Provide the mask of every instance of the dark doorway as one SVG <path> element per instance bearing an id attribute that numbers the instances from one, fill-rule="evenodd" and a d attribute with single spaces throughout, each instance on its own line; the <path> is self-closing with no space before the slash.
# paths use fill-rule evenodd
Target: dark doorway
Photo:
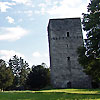
<path id="1" fill-rule="evenodd" d="M 67 84 L 67 88 L 71 88 L 71 83 L 70 80 Z"/>

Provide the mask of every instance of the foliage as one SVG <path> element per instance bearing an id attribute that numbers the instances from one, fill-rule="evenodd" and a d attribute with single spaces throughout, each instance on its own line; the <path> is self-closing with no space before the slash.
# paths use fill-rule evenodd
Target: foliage
<path id="1" fill-rule="evenodd" d="M 86 53 L 86 48 L 84 47 L 79 47 L 77 53 L 78 51 L 79 56 L 78 59 L 79 63 L 83 66 L 84 70 L 85 73 L 89 75 L 91 75 L 92 80 L 93 84 L 92 83 L 93 87 L 94 88 L 100 87 L 98 85 L 100 84 L 96 84 L 100 82 L 100 60 L 95 58 L 90 57 L 92 56 L 87 56 Z"/>
<path id="2" fill-rule="evenodd" d="M 87 55 L 90 56 L 94 55 L 95 52 L 95 56 L 98 57 L 100 53 L 99 47 L 100 48 L 98 45 L 100 41 L 100 0 L 91 0 L 91 4 L 90 2 L 87 9 L 88 9 L 88 14 L 83 14 L 83 19 L 84 17 L 83 21 L 83 25 L 84 27 L 83 28 L 86 32 L 87 30 L 87 38 L 86 43 L 87 51 Z"/>
<path id="3" fill-rule="evenodd" d="M 4 60 L 0 59 L 0 89 L 4 90 L 8 87 L 12 85 L 14 77 L 10 68 L 5 66 L 7 65 L 6 64 Z"/>
<path id="4" fill-rule="evenodd" d="M 54 90 L 50 90 L 34 91 L 14 91 L 4 92 L 0 92 L 0 99 L 3 100 L 100 100 L 100 89 L 94 89 L 96 90 L 88 89 L 56 89 Z"/>
<path id="5" fill-rule="evenodd" d="M 12 84 L 14 84 L 14 88 L 19 87 L 17 88 L 22 87 L 24 88 L 26 81 L 27 76 L 29 72 L 29 67 L 27 66 L 29 66 L 27 62 L 25 61 L 24 63 L 24 60 L 20 57 L 19 59 L 16 55 L 14 56 L 13 57 L 13 58 L 9 60 L 9 65 L 12 70 L 15 77 L 14 79 L 14 83 Z"/>
<path id="6" fill-rule="evenodd" d="M 84 67 L 84 70 L 87 74 L 92 76 L 92 80 L 96 82 L 100 82 L 100 44 L 99 46 L 100 42 L 100 0 L 91 0 L 87 8 L 88 9 L 88 13 L 87 14 L 83 14 L 83 20 L 82 25 L 83 23 L 83 29 L 87 32 L 86 36 L 87 34 L 87 39 L 85 39 L 85 42 L 84 47 L 81 47 L 78 49 L 79 59 L 78 59 L 80 64 Z"/>
<path id="7" fill-rule="evenodd" d="M 28 86 L 29 85 L 31 89 L 40 89 L 46 86 L 47 85 L 48 85 L 50 77 L 49 79 L 49 69 L 42 66 L 43 65 L 38 65 L 36 66 L 32 66 L 32 69 L 28 76 L 27 81 Z"/>
<path id="8" fill-rule="evenodd" d="M 83 20 L 83 24 L 84 28 L 83 28 L 86 32 L 87 30 L 87 38 L 86 43 L 87 51 L 87 55 L 92 56 L 90 55 L 94 55 L 95 52 L 95 56 L 98 57 L 100 53 L 98 43 L 99 45 L 100 39 L 100 1 L 98 0 L 91 0 L 91 3 L 89 3 L 88 8 L 88 13 L 90 14 L 83 14 L 84 19 Z"/>

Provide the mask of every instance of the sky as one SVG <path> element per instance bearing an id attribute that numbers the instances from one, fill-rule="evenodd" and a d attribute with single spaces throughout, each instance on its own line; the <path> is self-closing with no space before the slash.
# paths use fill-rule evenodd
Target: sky
<path id="1" fill-rule="evenodd" d="M 82 19 L 82 13 L 86 13 L 87 11 L 87 6 L 90 0 L 0 0 L 0 59 L 4 59 L 7 63 L 11 57 L 12 58 L 15 55 L 19 56 L 17 57 L 21 57 L 26 61 L 27 61 L 30 66 L 34 65 L 38 65 L 42 63 L 46 63 L 47 66 L 50 66 L 49 61 L 49 56 L 48 37 L 47 27 L 48 25 L 49 19 L 58 18 L 66 18 L 81 17 Z"/>

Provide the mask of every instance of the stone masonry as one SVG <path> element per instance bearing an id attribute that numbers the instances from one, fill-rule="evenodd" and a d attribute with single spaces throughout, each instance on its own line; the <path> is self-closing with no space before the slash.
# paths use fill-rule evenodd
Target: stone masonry
<path id="1" fill-rule="evenodd" d="M 80 18 L 66 18 L 64 19 L 51 19 L 49 20 L 48 29 L 48 35 L 49 45 L 50 59 L 51 77 L 51 82 L 54 88 L 91 88 L 91 81 L 88 75 L 87 75 L 83 72 L 83 68 L 80 65 L 77 60 L 78 56 L 77 52 L 77 48 L 82 45 L 83 45 L 83 38 L 82 33 L 81 22 Z"/>

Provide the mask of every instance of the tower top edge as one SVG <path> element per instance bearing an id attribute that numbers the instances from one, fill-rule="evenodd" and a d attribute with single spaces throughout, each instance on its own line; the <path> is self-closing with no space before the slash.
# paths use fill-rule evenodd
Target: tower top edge
<path id="1" fill-rule="evenodd" d="M 49 19 L 49 21 L 52 20 L 64 20 L 75 19 L 81 19 L 81 17 L 74 17 L 72 18 L 59 18 Z"/>
<path id="2" fill-rule="evenodd" d="M 49 19 L 48 27 L 48 29 L 51 23 L 60 22 L 58 21 L 63 22 L 69 21 L 67 22 L 72 21 L 72 22 L 76 21 L 81 22 L 81 17 L 75 17 L 71 18 L 59 18 Z"/>

